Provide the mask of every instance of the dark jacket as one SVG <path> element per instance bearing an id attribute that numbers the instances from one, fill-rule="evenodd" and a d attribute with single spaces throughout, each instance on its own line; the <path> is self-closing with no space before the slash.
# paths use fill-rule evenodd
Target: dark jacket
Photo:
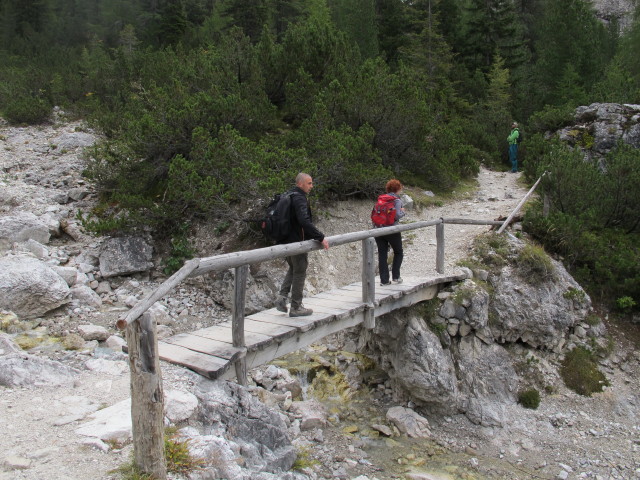
<path id="1" fill-rule="evenodd" d="M 290 234 L 284 241 L 280 242 L 284 244 L 298 242 L 308 240 L 316 240 L 320 242 L 324 239 L 324 234 L 315 227 L 312 222 L 312 216 L 310 206 L 305 192 L 298 187 L 293 188 L 294 193 L 291 198 L 292 202 L 291 207 L 291 217 L 292 229 Z"/>

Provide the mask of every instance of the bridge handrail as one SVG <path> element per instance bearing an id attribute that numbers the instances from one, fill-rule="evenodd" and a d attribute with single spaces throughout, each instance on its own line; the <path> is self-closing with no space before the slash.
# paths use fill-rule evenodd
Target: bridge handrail
<path id="1" fill-rule="evenodd" d="M 166 280 L 156 289 L 139 302 L 123 317 L 116 322 L 116 326 L 122 330 L 135 321 L 155 303 L 186 279 L 196 277 L 207 273 L 220 271 L 284 257 L 306 253 L 323 248 L 317 241 L 308 241 L 298 242 L 218 255 L 209 257 L 191 259 L 185 263 L 183 267 Z M 502 225 L 503 221 L 480 220 L 455 218 L 442 218 L 434 220 L 421 221 L 376 229 L 364 230 L 326 237 L 332 247 L 394 233 L 447 224 Z"/>

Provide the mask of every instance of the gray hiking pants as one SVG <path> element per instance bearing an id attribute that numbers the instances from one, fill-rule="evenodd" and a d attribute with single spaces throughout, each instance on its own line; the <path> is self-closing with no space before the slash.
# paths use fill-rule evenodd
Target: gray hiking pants
<path id="1" fill-rule="evenodd" d="M 301 307 L 308 263 L 308 254 L 304 253 L 286 258 L 289 268 L 283 282 L 279 294 L 287 298 L 291 291 L 291 309 L 297 309 Z"/>

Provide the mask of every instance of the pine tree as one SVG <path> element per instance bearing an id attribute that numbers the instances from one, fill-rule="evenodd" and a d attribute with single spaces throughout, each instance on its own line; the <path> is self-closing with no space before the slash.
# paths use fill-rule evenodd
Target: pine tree
<path id="1" fill-rule="evenodd" d="M 329 4 L 334 22 L 339 30 L 343 31 L 351 42 L 358 45 L 362 58 L 372 58 L 378 55 L 378 44 L 376 20 L 375 5 L 374 0 L 329 0 Z"/>
<path id="2" fill-rule="evenodd" d="M 158 36 L 159 44 L 163 46 L 172 45 L 176 45 L 182 38 L 186 30 L 188 25 L 182 0 L 165 0 L 166 3 L 162 7 L 160 15 L 160 21 L 158 29 Z"/>
<path id="3" fill-rule="evenodd" d="M 607 56 L 609 49 L 606 29 L 597 19 L 591 6 L 583 0 L 567 0 L 560 2 L 553 0 L 543 0 L 544 10 L 536 25 L 537 40 L 535 46 L 537 58 L 535 69 L 538 98 L 536 104 L 540 107 L 545 104 L 560 105 L 567 101 L 557 89 L 567 70 L 567 66 L 571 65 L 576 74 L 574 78 L 578 86 L 588 91 L 602 78 L 607 61 Z"/>
<path id="4" fill-rule="evenodd" d="M 516 13 L 512 0 L 470 0 L 465 11 L 465 21 L 462 27 L 462 37 L 464 41 L 460 47 L 462 56 L 469 70 L 473 71 L 478 68 L 487 74 L 491 67 L 496 54 L 503 58 L 506 67 L 512 69 L 524 63 L 528 58 L 523 37 L 524 28 Z"/>
<path id="5" fill-rule="evenodd" d="M 229 17 L 229 28 L 236 26 L 241 28 L 244 33 L 255 43 L 259 40 L 261 34 L 264 26 L 267 22 L 269 15 L 267 0 L 231 0 L 223 13 Z"/>

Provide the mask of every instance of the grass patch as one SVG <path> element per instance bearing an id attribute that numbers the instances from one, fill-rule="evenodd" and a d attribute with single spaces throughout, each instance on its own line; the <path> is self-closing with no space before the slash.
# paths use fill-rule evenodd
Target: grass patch
<path id="1" fill-rule="evenodd" d="M 508 241 L 505 236 L 492 232 L 476 237 L 473 242 L 473 253 L 479 262 L 488 269 L 495 268 L 499 268 L 507 264 L 510 251 Z"/>
<path id="2" fill-rule="evenodd" d="M 593 353 L 580 345 L 567 353 L 561 365 L 560 373 L 566 386 L 580 395 L 591 396 L 593 393 L 602 392 L 604 387 L 610 384 L 603 373 L 599 371 L 593 357 Z"/>
<path id="3" fill-rule="evenodd" d="M 535 284 L 544 281 L 552 279 L 555 273 L 555 268 L 551 261 L 550 257 L 546 253 L 543 248 L 535 245 L 528 244 L 521 250 L 516 259 L 516 263 L 519 268 L 519 273 L 531 284 Z"/>
<path id="4" fill-rule="evenodd" d="M 172 473 L 186 475 L 196 470 L 202 466 L 203 460 L 192 456 L 189 451 L 188 447 L 189 439 L 182 440 L 178 438 L 176 429 L 172 427 L 165 430 L 164 437 L 164 453 L 167 471 L 168 473 Z M 155 480 L 153 476 L 140 471 L 133 458 L 129 462 L 110 472 L 120 475 L 122 480 Z"/>
<path id="5" fill-rule="evenodd" d="M 294 470 L 300 471 L 320 464 L 319 460 L 316 459 L 311 456 L 311 448 L 303 448 L 298 450 L 298 454 L 296 459 L 292 467 L 293 471 Z"/>

